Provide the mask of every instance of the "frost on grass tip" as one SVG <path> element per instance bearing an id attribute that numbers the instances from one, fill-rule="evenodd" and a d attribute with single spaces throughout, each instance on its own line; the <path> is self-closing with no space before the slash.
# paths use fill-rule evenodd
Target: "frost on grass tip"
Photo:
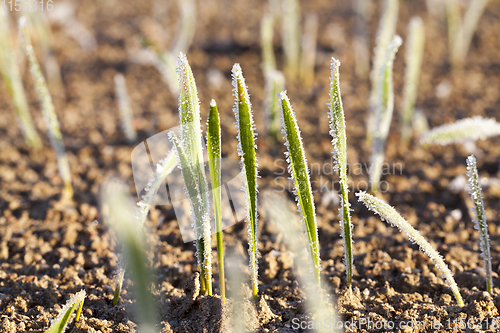
<path id="1" fill-rule="evenodd" d="M 490 249 L 489 241 L 488 228 L 485 215 L 483 201 L 481 193 L 480 180 L 478 174 L 476 163 L 476 159 L 473 154 L 467 158 L 467 172 L 471 198 L 474 205 L 473 209 L 475 216 L 474 222 L 475 224 L 475 228 L 479 233 L 480 243 L 486 276 L 486 285 L 488 293 L 492 293 L 492 269 Z"/>
<path id="2" fill-rule="evenodd" d="M 280 111 L 282 127 L 282 133 L 284 134 L 285 144 L 288 152 L 285 153 L 289 165 L 288 170 L 294 182 L 294 192 L 296 196 L 297 206 L 305 226 L 309 244 L 309 251 L 312 259 L 313 269 L 317 284 L 320 285 L 320 275 L 321 267 L 320 262 L 319 245 L 316 216 L 315 211 L 314 200 L 311 187 L 310 176 L 302 140 L 296 118 L 289 100 L 285 92 L 281 92 L 280 97 Z"/>
<path id="3" fill-rule="evenodd" d="M 332 145 L 333 143 L 337 170 L 338 170 L 341 193 L 341 206 L 339 211 L 341 218 L 340 223 L 344 245 L 344 259 L 346 266 L 347 282 L 352 283 L 353 260 L 352 251 L 352 227 L 350 213 L 350 204 L 348 199 L 347 164 L 347 145 L 345 117 L 341 98 L 339 73 L 340 61 L 332 57 L 331 62 L 330 95 L 330 100 L 329 104 L 330 111 L 329 115 L 330 121 L 330 133 L 332 137 Z"/>
<path id="4" fill-rule="evenodd" d="M 45 333 L 63 333 L 66 329 L 72 314 L 76 309 L 77 311 L 75 318 L 75 322 L 78 322 L 79 320 L 83 305 L 86 294 L 85 290 L 81 290 L 81 291 L 72 296 L 63 307 L 60 312 L 58 316 L 53 320 L 54 322 L 51 326 Z"/>
<path id="5" fill-rule="evenodd" d="M 379 199 L 362 191 L 355 194 L 358 198 L 358 201 L 363 203 L 368 209 L 379 215 L 381 219 L 398 228 L 399 230 L 404 232 L 411 241 L 418 244 L 421 250 L 430 258 L 445 277 L 456 299 L 459 306 L 464 306 L 464 304 L 460 292 L 451 272 L 441 256 L 423 236 L 415 229 L 391 206 Z"/>
<path id="6" fill-rule="evenodd" d="M 468 141 L 474 141 L 480 139 L 484 140 L 489 137 L 500 135 L 500 124 L 493 118 L 486 119 L 479 116 L 461 119 L 453 123 L 442 125 L 422 134 L 420 142 L 422 144 L 437 144 L 446 145 L 452 143 L 464 143 Z"/>
<path id="7" fill-rule="evenodd" d="M 258 272 L 257 261 L 257 223 L 258 219 L 257 212 L 257 176 L 258 178 L 257 166 L 255 136 L 255 126 L 248 92 L 240 65 L 235 63 L 232 70 L 232 76 L 233 92 L 235 99 L 235 105 L 233 109 L 236 120 L 235 124 L 237 129 L 238 149 L 238 153 L 241 158 L 240 164 L 245 182 L 246 211 L 248 227 L 250 266 L 253 298 L 256 298 L 258 294 L 258 283 L 257 276 Z"/>

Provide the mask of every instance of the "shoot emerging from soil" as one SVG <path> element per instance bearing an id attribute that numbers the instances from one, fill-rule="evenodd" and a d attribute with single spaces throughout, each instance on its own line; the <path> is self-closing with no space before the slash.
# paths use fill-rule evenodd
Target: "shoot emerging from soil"
<path id="1" fill-rule="evenodd" d="M 114 78 L 116 98 L 118 103 L 118 106 L 122 122 L 122 127 L 128 142 L 131 143 L 135 142 L 137 138 L 137 134 L 133 126 L 133 116 L 128 93 L 124 76 L 121 74 L 116 74 Z"/>
<path id="2" fill-rule="evenodd" d="M 425 253 L 430 258 L 445 277 L 456 299 L 459 306 L 465 306 L 460 293 L 460 292 L 451 272 L 441 256 L 423 236 L 415 229 L 392 207 L 381 200 L 363 191 L 361 191 L 355 194 L 358 198 L 358 201 L 363 203 L 368 209 L 379 215 L 382 220 L 387 222 L 393 226 L 397 227 L 400 231 L 404 231 L 408 238 L 413 242 L 418 244 L 421 251 Z"/>
<path id="3" fill-rule="evenodd" d="M 340 223 L 344 245 L 344 250 L 347 278 L 348 284 L 352 283 L 353 260 L 352 251 L 352 227 L 350 213 L 350 204 L 348 199 L 347 164 L 347 149 L 346 132 L 345 117 L 341 98 L 339 73 L 340 61 L 332 58 L 331 63 L 330 94 L 330 102 L 329 104 L 330 112 L 329 116 L 330 120 L 330 133 L 332 137 L 336 162 L 336 167 L 338 171 L 341 193 Z"/>
<path id="4" fill-rule="evenodd" d="M 76 309 L 77 311 L 75 318 L 75 322 L 79 321 L 80 316 L 83 306 L 86 294 L 85 290 L 81 290 L 70 298 L 61 310 L 57 318 L 54 319 L 54 324 L 44 333 L 62 333 L 66 331 L 67 326 L 70 321 L 71 316 Z"/>
<path id="5" fill-rule="evenodd" d="M 239 64 L 235 64 L 232 69 L 233 85 L 233 91 L 235 99 L 235 104 L 233 111 L 235 115 L 236 121 L 238 145 L 238 153 L 241 158 L 241 168 L 245 183 L 246 209 L 248 228 L 250 268 L 253 298 L 257 298 L 258 292 L 258 264 L 257 260 L 258 256 L 257 239 L 257 223 L 258 219 L 257 212 L 257 176 L 258 178 L 257 166 L 255 136 L 255 128 L 249 95 L 243 74 Z"/>
<path id="6" fill-rule="evenodd" d="M 310 180 L 310 176 L 302 140 L 296 118 L 289 100 L 285 92 L 281 92 L 280 97 L 280 106 L 282 125 L 285 142 L 288 151 L 286 154 L 289 165 L 288 170 L 295 184 L 294 192 L 296 196 L 297 205 L 298 209 L 302 216 L 308 239 L 309 247 L 309 251 L 312 259 L 313 269 L 316 281 L 319 286 L 320 282 L 320 273 L 321 269 L 317 225 L 314 202 Z"/>
<path id="7" fill-rule="evenodd" d="M 480 181 L 476 164 L 476 159 L 473 154 L 467 158 L 467 172 L 470 189 L 470 195 L 474 205 L 473 211 L 474 211 L 476 218 L 474 219 L 475 229 L 479 231 L 480 243 L 486 276 L 487 291 L 492 294 L 492 270 L 490 249 L 488 231 L 481 192 Z"/>
<path id="8" fill-rule="evenodd" d="M 68 159 L 64 147 L 57 117 L 52 100 L 51 96 L 48 90 L 47 85 L 42 73 L 34 52 L 34 50 L 26 30 L 25 17 L 21 17 L 19 20 L 19 28 L 24 44 L 24 48 L 29 61 L 30 70 L 36 89 L 39 99 L 44 119 L 47 125 L 52 146 L 57 156 L 59 172 L 63 181 L 65 188 L 64 197 L 71 200 L 74 192 L 73 191 L 71 181 L 71 174 Z"/>

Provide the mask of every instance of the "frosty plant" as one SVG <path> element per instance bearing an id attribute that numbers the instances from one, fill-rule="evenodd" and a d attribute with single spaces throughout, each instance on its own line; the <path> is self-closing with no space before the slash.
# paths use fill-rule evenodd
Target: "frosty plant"
<path id="1" fill-rule="evenodd" d="M 435 128 L 427 132 L 422 134 L 420 142 L 422 144 L 439 144 L 444 145 L 452 143 L 464 143 L 468 141 L 475 141 L 479 139 L 485 139 L 489 137 L 500 135 L 500 123 L 496 122 L 496 120 L 492 118 L 487 119 L 476 115 L 475 117 L 462 119 L 450 124 L 446 124 Z"/>
<path id="2" fill-rule="evenodd" d="M 454 295 L 459 306 L 465 306 L 458 288 L 451 272 L 441 256 L 423 236 L 415 229 L 392 207 L 381 200 L 362 191 L 361 191 L 356 194 L 358 201 L 363 203 L 368 209 L 379 215 L 381 219 L 396 227 L 401 231 L 404 231 L 408 238 L 413 242 L 418 244 L 421 250 L 430 258 L 445 277 Z"/>
<path id="3" fill-rule="evenodd" d="M 122 122 L 122 127 L 128 142 L 131 143 L 135 141 L 137 137 L 137 134 L 133 126 L 133 116 L 128 93 L 126 86 L 125 79 L 122 74 L 116 74 L 114 78 L 115 90 L 119 110 Z"/>
<path id="4" fill-rule="evenodd" d="M 285 79 L 282 72 L 276 70 L 272 70 L 265 73 L 265 78 L 266 100 L 265 109 L 267 121 L 266 120 L 267 131 L 269 136 L 276 140 L 278 139 L 278 134 L 280 129 L 279 116 L 279 93 L 284 90 L 285 86 Z"/>
<path id="5" fill-rule="evenodd" d="M 402 42 L 402 40 L 399 36 L 395 36 L 389 46 L 386 55 L 385 62 L 381 70 L 380 81 L 378 90 L 377 107 L 375 111 L 376 129 L 372 150 L 371 161 L 372 169 L 370 175 L 370 184 L 372 193 L 378 192 L 379 183 L 381 175 L 385 152 L 386 140 L 389 133 L 390 125 L 392 118 L 394 106 L 393 75 L 393 65 L 395 56 L 398 49 Z"/>
<path id="6" fill-rule="evenodd" d="M 347 167 L 347 151 L 346 132 L 345 117 L 341 97 L 339 82 L 339 73 L 340 61 L 332 58 L 331 63 L 330 94 L 330 102 L 329 104 L 330 112 L 329 116 L 330 120 L 330 132 L 332 139 L 339 176 L 341 193 L 341 206 L 340 211 L 341 219 L 340 223 L 343 237 L 347 278 L 348 284 L 352 283 L 353 258 L 352 253 L 352 228 L 350 214 L 350 204 L 348 198 Z"/>
<path id="7" fill-rule="evenodd" d="M 402 107 L 401 111 L 403 123 L 401 130 L 401 135 L 404 141 L 408 141 L 411 137 L 411 126 L 417 93 L 419 79 L 423 56 L 425 33 L 422 19 L 419 17 L 413 17 L 409 23 L 406 50 L 405 52 L 406 64 L 405 80 Z"/>
<path id="8" fill-rule="evenodd" d="M 239 64 L 235 64 L 232 69 L 233 85 L 234 89 L 235 105 L 233 109 L 235 115 L 236 121 L 238 144 L 238 153 L 241 158 L 241 168 L 245 183 L 246 211 L 247 217 L 249 245 L 250 267 L 253 297 L 256 298 L 258 294 L 258 283 L 257 276 L 258 272 L 257 263 L 257 169 L 255 137 L 255 125 L 253 119 L 253 114 L 249 96 L 241 68 Z"/>
<path id="9" fill-rule="evenodd" d="M 488 231 L 481 192 L 480 181 L 478 174 L 475 157 L 472 155 L 467 158 L 467 174 L 469 178 L 470 193 L 474 206 L 473 210 L 475 214 L 476 218 L 474 219 L 475 227 L 479 232 L 481 250 L 484 263 L 484 267 L 486 274 L 487 292 L 492 293 L 492 270 L 490 250 Z"/>
<path id="10" fill-rule="evenodd" d="M 218 109 L 215 100 L 212 99 L 210 105 L 207 126 L 207 145 L 212 192 L 217 244 L 217 250 L 219 270 L 220 290 L 223 302 L 225 302 L 225 286 L 224 263 L 223 241 L 222 228 L 221 184 L 221 136 L 220 119 Z"/>
<path id="11" fill-rule="evenodd" d="M 128 194 L 128 188 L 124 183 L 114 180 L 104 184 L 102 193 L 103 211 L 108 215 L 106 221 L 114 231 L 120 244 L 121 244 L 125 263 L 129 268 L 128 272 L 133 282 L 134 293 L 136 300 L 135 308 L 139 323 L 138 331 L 146 333 L 151 333 L 155 332 L 154 328 L 156 321 L 156 309 L 150 289 L 152 282 L 152 275 L 148 266 L 148 260 L 144 249 L 147 248 L 145 237 L 141 229 L 141 226 L 134 217 L 133 204 L 132 199 Z"/>
<path id="12" fill-rule="evenodd" d="M 70 321 L 71 317 L 75 310 L 77 311 L 75 318 L 75 322 L 78 322 L 80 317 L 86 294 L 85 290 L 81 290 L 70 298 L 61 310 L 59 316 L 52 321 L 54 322 L 51 326 L 45 333 L 62 333 L 66 331 L 67 326 Z"/>
<path id="13" fill-rule="evenodd" d="M 177 72 L 179 79 L 179 105 L 180 127 L 180 139 L 171 131 L 170 138 L 173 142 L 186 188 L 186 192 L 190 201 L 193 215 L 195 232 L 197 240 L 197 254 L 200 271 L 201 292 L 212 296 L 211 238 L 208 187 L 204 169 L 203 154 L 201 140 L 200 110 L 196 84 L 191 68 L 185 55 L 181 52 L 177 63 Z"/>
<path id="14" fill-rule="evenodd" d="M 377 130 L 377 110 L 381 102 L 380 87 L 383 83 L 381 77 L 384 65 L 386 62 L 386 56 L 389 45 L 395 33 L 396 25 L 398 17 L 399 1 L 397 0 L 384 0 L 378 29 L 376 37 L 376 43 L 373 60 L 373 66 L 370 75 L 371 86 L 370 99 L 369 101 L 370 105 L 369 115 L 367 119 L 367 138 L 368 142 L 371 142 Z"/>
<path id="15" fill-rule="evenodd" d="M 65 189 L 65 194 L 66 198 L 71 199 L 73 195 L 73 191 L 71 181 L 71 176 L 69 164 L 65 150 L 57 118 L 51 96 L 49 92 L 44 78 L 37 60 L 29 37 L 26 30 L 25 17 L 21 17 L 19 20 L 19 26 L 24 44 L 24 48 L 29 61 L 30 70 L 36 89 L 44 118 L 47 125 L 52 146 L 56 153 L 57 157 L 59 172 L 64 183 Z"/>
<path id="16" fill-rule="evenodd" d="M 41 147 L 41 142 L 36 130 L 31 116 L 29 112 L 28 105 L 23 87 L 14 46 L 11 40 L 7 10 L 2 6 L 0 6 L 0 71 L 13 102 L 18 118 L 20 128 L 24 136 L 26 143 L 36 149 Z"/>
<path id="17" fill-rule="evenodd" d="M 317 284 L 320 285 L 320 273 L 321 269 L 319 251 L 319 245 L 314 200 L 312 193 L 308 166 L 300 133 L 296 118 L 289 100 L 285 92 L 281 92 L 280 96 L 281 116 L 283 130 L 285 142 L 288 152 L 286 153 L 289 166 L 289 172 L 294 181 L 296 198 L 298 209 L 302 216 L 308 239 L 309 245 L 309 250 L 312 259 L 313 269 Z"/>

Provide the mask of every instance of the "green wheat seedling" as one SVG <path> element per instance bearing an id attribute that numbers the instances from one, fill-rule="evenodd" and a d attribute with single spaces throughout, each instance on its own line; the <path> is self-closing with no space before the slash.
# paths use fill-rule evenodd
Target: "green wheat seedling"
<path id="1" fill-rule="evenodd" d="M 31 116 L 29 110 L 22 82 L 17 60 L 15 49 L 11 39 L 11 30 L 10 32 L 7 10 L 2 6 L 0 6 L 0 72 L 6 85 L 8 91 L 12 99 L 18 118 L 19 126 L 27 144 L 36 149 L 41 148 L 41 141 L 36 130 Z"/>
<path id="2" fill-rule="evenodd" d="M 446 0 L 445 3 L 448 26 L 448 33 L 450 62 L 455 66 L 461 67 L 464 61 L 470 46 L 471 42 L 479 21 L 489 1 L 490 0 L 471 0 L 464 15 L 463 22 L 460 16 L 460 8 L 457 0 Z"/>
<path id="3" fill-rule="evenodd" d="M 253 297 L 257 299 L 258 291 L 258 264 L 257 260 L 258 256 L 257 241 L 257 176 L 258 178 L 257 166 L 255 136 L 255 125 L 253 119 L 253 113 L 251 107 L 250 99 L 241 68 L 239 64 L 234 64 L 232 71 L 232 77 L 233 91 L 235 99 L 235 105 L 233 109 L 236 120 L 235 124 L 237 128 L 238 148 L 238 153 L 241 158 L 241 168 L 245 183 L 246 211 L 246 218 L 248 225 L 249 249 L 252 290 Z"/>
<path id="4" fill-rule="evenodd" d="M 282 4 L 283 12 L 281 17 L 282 27 L 282 42 L 284 54 L 285 69 L 284 71 L 288 78 L 294 80 L 298 75 L 300 56 L 300 34 L 301 36 L 300 27 L 300 6 L 298 0 L 283 0 Z"/>
<path id="5" fill-rule="evenodd" d="M 424 50 L 425 33 L 422 19 L 419 17 L 413 17 L 410 21 L 408 28 L 407 40 L 407 44 L 405 53 L 406 63 L 405 82 L 404 86 L 402 106 L 401 111 L 403 123 L 401 129 L 401 136 L 404 141 L 407 142 L 411 139 L 413 113 L 417 95 L 418 85 Z"/>
<path id="6" fill-rule="evenodd" d="M 42 111 L 43 116 L 47 125 L 52 146 L 57 156 L 59 172 L 63 181 L 65 188 L 64 196 L 67 198 L 72 200 L 73 192 L 71 181 L 71 174 L 68 159 L 64 147 L 57 117 L 52 100 L 51 96 L 48 90 L 46 83 L 35 55 L 34 50 L 26 30 L 25 17 L 21 17 L 19 20 L 19 28 L 24 44 L 24 48 L 29 61 L 30 71 L 35 85 Z"/>
<path id="7" fill-rule="evenodd" d="M 305 16 L 304 29 L 302 40 L 300 71 L 300 78 L 302 82 L 305 86 L 310 86 L 314 81 L 314 72 L 316 53 L 316 49 L 318 26 L 318 15 L 312 11 Z"/>
<path id="8" fill-rule="evenodd" d="M 45 333 L 64 333 L 66 329 L 72 315 L 75 310 L 77 310 L 75 318 L 75 322 L 79 321 L 80 316 L 83 306 L 86 294 L 85 290 L 81 290 L 81 291 L 72 296 L 63 307 L 60 312 L 58 316 L 54 321 L 54 322 L 51 326 Z"/>
<path id="9" fill-rule="evenodd" d="M 382 102 L 380 92 L 383 81 L 381 78 L 382 73 L 384 73 L 383 69 L 387 61 L 386 58 L 387 51 L 395 33 L 396 25 L 398 19 L 399 1 L 397 0 L 384 0 L 380 19 L 376 37 L 376 43 L 373 60 L 373 66 L 370 75 L 371 86 L 370 99 L 369 101 L 370 105 L 369 114 L 367 120 L 367 140 L 370 144 L 377 130 L 377 114 L 379 106 Z"/>
<path id="10" fill-rule="evenodd" d="M 223 303 L 225 302 L 225 286 L 224 263 L 223 235 L 222 232 L 222 216 L 221 193 L 222 184 L 221 183 L 221 135 L 220 118 L 217 106 L 215 100 L 212 99 L 210 105 L 207 126 L 207 147 L 209 162 L 209 166 L 212 189 L 216 234 L 220 287 L 220 291 Z"/>
<path id="11" fill-rule="evenodd" d="M 463 307 L 464 305 L 460 292 L 451 272 L 441 256 L 423 236 L 415 229 L 392 207 L 381 200 L 362 191 L 355 194 L 358 198 L 358 201 L 363 203 L 368 209 L 379 215 L 382 220 L 404 232 L 411 241 L 418 244 L 421 251 L 425 253 L 431 259 L 447 280 L 447 282 L 453 293 L 459 306 Z"/>
<path id="12" fill-rule="evenodd" d="M 267 128 L 268 135 L 276 141 L 278 140 L 278 136 L 281 127 L 279 113 L 279 93 L 285 89 L 285 78 L 281 72 L 276 70 L 272 70 L 265 73 L 265 83 L 266 95 L 265 112 L 267 120 L 266 124 Z"/>
<path id="13" fill-rule="evenodd" d="M 370 180 L 371 192 L 374 193 L 378 191 L 379 183 L 382 171 L 382 167 L 384 159 L 386 142 L 389 131 L 393 113 L 394 105 L 393 76 L 393 65 L 396 53 L 399 47 L 402 43 L 402 39 L 398 36 L 395 36 L 389 46 L 386 55 L 386 59 L 381 74 L 381 81 L 379 85 L 379 95 L 377 109 L 375 112 L 377 126 L 374 136 L 371 159 L 371 165 L 372 169 L 369 176 Z"/>
<path id="14" fill-rule="evenodd" d="M 274 24 L 274 20 L 272 15 L 268 13 L 263 15 L 261 20 L 260 31 L 261 44 L 263 64 L 263 70 L 265 74 L 271 71 L 276 70 L 276 62 L 273 45 L 273 37 L 274 33 L 273 30 Z"/>
<path id="15" fill-rule="evenodd" d="M 151 207 L 154 203 L 155 197 L 160 187 L 165 184 L 165 179 L 174 169 L 177 164 L 176 156 L 174 151 L 170 151 L 165 158 L 158 163 L 152 179 L 150 179 L 145 189 L 145 193 L 137 204 L 136 220 L 141 227 L 142 228 L 145 222 Z M 124 277 L 125 269 L 125 263 L 120 259 L 119 268 L 116 274 L 116 279 L 115 292 L 113 302 L 113 306 L 116 306 L 118 303 Z"/>
<path id="16" fill-rule="evenodd" d="M 473 209 L 476 217 L 474 220 L 475 225 L 475 229 L 479 231 L 480 243 L 486 276 L 487 291 L 492 294 L 492 270 L 490 249 L 488 231 L 481 192 L 480 181 L 476 164 L 476 158 L 472 155 L 467 158 L 467 172 L 470 189 L 470 194 L 474 205 Z"/>
<path id="17" fill-rule="evenodd" d="M 347 279 L 348 284 L 352 283 L 353 260 L 352 251 L 352 227 L 350 213 L 350 205 L 348 197 L 347 166 L 347 149 L 346 132 L 345 117 L 341 98 L 339 72 L 340 61 L 332 58 L 331 63 L 330 94 L 330 102 L 329 104 L 330 112 L 329 116 L 330 120 L 330 132 L 332 139 L 336 161 L 336 165 L 339 175 L 339 180 L 341 192 L 340 223 L 344 244 L 344 248 Z"/>
<path id="18" fill-rule="evenodd" d="M 453 123 L 442 125 L 422 134 L 420 142 L 422 144 L 437 144 L 446 145 L 452 143 L 464 143 L 468 141 L 474 141 L 480 139 L 484 140 L 484 139 L 495 136 L 500 135 L 500 123 L 496 122 L 496 120 L 492 118 L 487 119 L 479 116 L 461 119 Z"/>
<path id="19" fill-rule="evenodd" d="M 102 194 L 101 200 L 103 204 L 103 211 L 106 211 L 109 215 L 106 221 L 115 233 L 122 248 L 125 265 L 129 268 L 128 272 L 133 282 L 134 294 L 136 299 L 135 312 L 138 318 L 138 332 L 152 333 L 155 332 L 156 319 L 156 308 L 150 289 L 152 282 L 152 274 L 148 266 L 148 260 L 145 250 L 147 246 L 143 230 L 137 221 L 134 217 L 133 203 L 132 199 L 128 193 L 128 188 L 124 183 L 117 181 L 110 181 L 104 184 Z"/>
<path id="20" fill-rule="evenodd" d="M 191 204 L 197 241 L 197 255 L 200 268 L 201 292 L 212 296 L 212 271 L 210 219 L 208 189 L 204 168 L 203 153 L 201 141 L 200 108 L 195 80 L 191 68 L 185 55 L 181 52 L 177 64 L 177 71 L 180 89 L 179 93 L 180 141 L 172 132 L 170 136 L 176 148 L 177 156 L 185 183 L 186 191 Z"/>
<path id="21" fill-rule="evenodd" d="M 124 76 L 121 74 L 116 74 L 114 78 L 115 90 L 116 97 L 121 118 L 123 130 L 127 139 L 129 143 L 135 142 L 137 138 L 137 134 L 133 126 L 133 115 L 130 103 L 129 95 L 127 89 Z"/>
<path id="22" fill-rule="evenodd" d="M 269 223 L 275 226 L 279 233 L 283 235 L 282 239 L 288 250 L 294 254 L 294 270 L 298 278 L 299 282 L 303 287 L 306 294 L 305 302 L 306 309 L 314 320 L 319 323 L 327 323 L 330 319 L 335 323 L 339 323 L 339 318 L 330 303 L 330 299 L 324 292 L 318 283 L 316 277 L 310 272 L 315 270 L 312 264 L 304 250 L 307 246 L 306 238 L 301 230 L 300 223 L 296 215 L 290 207 L 286 196 L 282 193 L 267 190 L 262 192 L 262 205 L 268 219 Z M 329 329 L 322 325 L 318 325 L 314 332 L 342 332 L 333 325 Z M 327 285 L 322 281 L 321 285 Z"/>
<path id="23" fill-rule="evenodd" d="M 355 34 L 353 42 L 353 46 L 355 62 L 355 69 L 356 75 L 360 78 L 364 78 L 368 75 L 370 63 L 369 54 L 370 54 L 368 46 L 367 31 L 367 20 L 370 10 L 370 0 L 355 0 L 353 3 L 356 15 L 355 30 Z"/>
<path id="24" fill-rule="evenodd" d="M 297 205 L 298 209 L 302 216 L 308 239 L 309 247 L 309 251 L 312 259 L 313 269 L 316 281 L 319 286 L 320 282 L 320 276 L 321 268 L 319 250 L 319 244 L 316 218 L 314 200 L 311 187 L 310 176 L 302 140 L 296 118 L 289 100 L 285 92 L 281 92 L 280 97 L 280 112 L 285 143 L 287 150 L 286 154 L 289 165 L 288 169 L 295 185 L 294 192 L 296 196 Z"/>

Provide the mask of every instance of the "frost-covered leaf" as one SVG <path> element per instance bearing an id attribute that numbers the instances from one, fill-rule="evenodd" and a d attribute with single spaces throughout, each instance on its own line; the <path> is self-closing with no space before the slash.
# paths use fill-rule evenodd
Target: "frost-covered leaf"
<path id="1" fill-rule="evenodd" d="M 86 295 L 85 290 L 81 290 L 81 291 L 71 297 L 64 306 L 61 310 L 60 313 L 51 326 L 45 333 L 63 333 L 66 329 L 72 315 L 75 310 L 78 309 L 75 319 L 75 322 L 78 322 L 83 305 L 84 301 Z"/>
<path id="2" fill-rule="evenodd" d="M 478 116 L 470 118 L 465 118 L 449 124 L 442 125 L 422 134 L 420 142 L 423 144 L 439 144 L 444 145 L 452 143 L 463 143 L 467 141 L 474 141 L 480 139 L 485 139 L 493 136 L 500 135 L 500 124 L 493 118 L 488 119 Z"/>

